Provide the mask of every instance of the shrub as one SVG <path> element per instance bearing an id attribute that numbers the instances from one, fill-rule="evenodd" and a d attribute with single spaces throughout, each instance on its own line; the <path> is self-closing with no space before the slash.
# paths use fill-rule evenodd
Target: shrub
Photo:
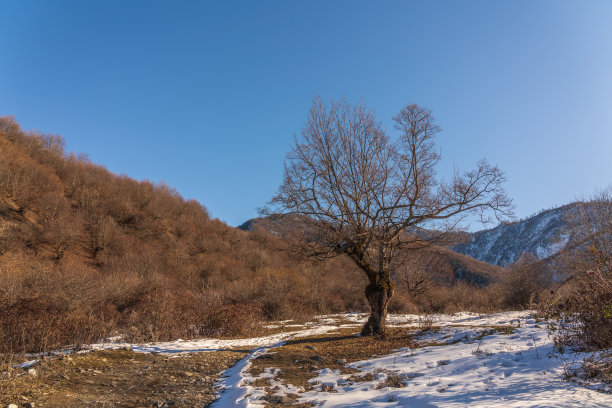
<path id="1" fill-rule="evenodd" d="M 507 268 L 507 272 L 503 284 L 504 306 L 511 308 L 532 308 L 540 302 L 546 288 L 549 287 L 551 281 L 548 277 L 549 275 L 547 266 L 539 261 L 534 255 L 529 254 L 525 254 L 518 259 L 514 264 Z"/>
<path id="2" fill-rule="evenodd" d="M 574 350 L 586 352 L 586 356 L 577 370 L 572 365 L 568 365 L 568 374 L 581 376 L 587 380 L 602 380 L 612 384 L 612 356 L 609 351 L 612 347 L 612 198 L 609 193 L 605 193 L 580 207 L 579 211 L 570 218 L 570 227 L 577 240 L 575 247 L 566 257 L 565 267 L 571 274 L 565 283 L 564 292 L 560 291 L 550 302 L 545 310 L 547 316 L 558 318 L 559 323 L 555 332 L 555 341 L 560 349 L 568 347 Z"/>

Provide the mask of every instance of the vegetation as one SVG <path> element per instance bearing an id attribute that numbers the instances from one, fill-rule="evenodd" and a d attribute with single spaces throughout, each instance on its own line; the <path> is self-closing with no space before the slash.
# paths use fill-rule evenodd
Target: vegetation
<path id="1" fill-rule="evenodd" d="M 369 306 L 361 293 L 368 279 L 345 255 L 321 262 L 291 255 L 287 250 L 290 241 L 256 225 L 250 232 L 232 228 L 210 217 L 205 208 L 195 201 L 185 200 L 168 186 L 115 175 L 83 156 L 65 153 L 62 137 L 23 131 L 13 118 L 0 118 L 0 356 L 23 352 L 40 352 L 97 341 L 111 335 L 121 335 L 129 341 L 173 340 L 180 337 L 248 335 L 260 330 L 258 322 L 271 319 L 305 319 L 314 314 L 365 310 Z M 396 272 L 395 295 L 387 305 L 391 312 L 454 312 L 462 310 L 488 312 L 504 308 L 502 279 L 504 270 L 437 246 L 430 246 L 410 257 Z"/>
<path id="2" fill-rule="evenodd" d="M 612 316 L 612 197 L 608 192 L 603 194 L 579 206 L 577 211 L 571 214 L 568 221 L 569 227 L 576 240 L 575 247 L 565 253 L 561 261 L 569 277 L 558 290 L 556 295 L 548 305 L 547 311 L 549 316 L 560 318 L 559 325 L 555 327 L 555 339 L 560 349 L 567 347 L 587 352 L 586 356 L 579 368 L 569 365 L 567 373 L 571 376 L 577 375 L 590 380 L 602 380 L 608 383 L 612 383 Z"/>
<path id="3" fill-rule="evenodd" d="M 440 158 L 436 150 L 434 140 L 440 130 L 429 110 L 417 105 L 406 105 L 393 120 L 395 128 L 399 133 L 397 140 L 391 140 L 374 116 L 364 105 L 351 106 L 344 100 L 337 103 L 332 101 L 329 107 L 316 97 L 300 138 L 286 159 L 284 180 L 266 212 L 297 215 L 306 226 L 297 241 L 303 254 L 324 259 L 341 255 L 347 256 L 368 278 L 365 294 L 371 309 L 371 314 L 362 331 L 362 335 L 383 334 L 388 304 L 394 292 L 393 274 L 413 251 L 443 240 L 449 231 L 454 231 L 462 217 L 478 213 L 482 218 L 489 212 L 499 218 L 510 214 L 511 203 L 501 186 L 504 178 L 500 170 L 482 160 L 475 169 L 461 174 L 455 173 L 449 183 L 436 179 L 435 168 Z"/>
<path id="4" fill-rule="evenodd" d="M 258 320 L 297 317 L 309 314 L 360 308 L 353 294 L 359 281 L 354 270 L 339 261 L 315 268 L 311 262 L 298 261 L 273 248 L 280 245 L 277 238 L 264 232 L 247 233 L 210 218 L 205 208 L 193 200 L 189 201 L 167 186 L 116 175 L 80 156 L 65 153 L 61 137 L 22 131 L 12 118 L 1 118 L 0 123 L 0 348 L 0 352 L 42 351 L 66 345 L 96 341 L 117 332 L 132 340 L 157 340 L 204 335 L 236 335 L 254 331 Z"/>
<path id="5" fill-rule="evenodd" d="M 546 298 L 546 290 L 552 286 L 553 282 L 551 275 L 551 267 L 547 264 L 538 260 L 537 257 L 531 254 L 524 254 L 514 263 L 508 267 L 504 281 L 504 302 L 507 308 L 520 309 L 525 308 L 532 309 Z"/>

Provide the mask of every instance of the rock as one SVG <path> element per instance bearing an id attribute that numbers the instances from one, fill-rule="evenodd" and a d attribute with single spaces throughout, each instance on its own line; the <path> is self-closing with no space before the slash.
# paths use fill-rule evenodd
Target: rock
<path id="1" fill-rule="evenodd" d="M 35 404 L 30 402 L 27 402 L 21 405 L 23 406 L 21 407 L 26 408 L 35 408 Z"/>
<path id="2" fill-rule="evenodd" d="M 9 404 L 5 407 L 8 408 L 20 408 L 15 404 Z"/>
<path id="3" fill-rule="evenodd" d="M 340 364 L 346 364 L 346 359 L 341 359 L 337 360 L 337 363 Z"/>
<path id="4" fill-rule="evenodd" d="M 319 362 L 322 362 L 326 359 L 324 357 L 317 355 L 313 356 L 310 357 L 311 360 Z"/>
<path id="5" fill-rule="evenodd" d="M 316 350 L 316 347 L 311 345 L 306 345 L 306 348 L 312 350 Z"/>
<path id="6" fill-rule="evenodd" d="M 31 376 L 35 377 L 37 376 L 37 372 L 36 369 L 32 368 L 30 368 L 27 370 L 27 374 Z"/>
<path id="7" fill-rule="evenodd" d="M 191 372 L 187 371 L 183 373 L 185 374 L 184 375 L 187 377 L 192 377 L 194 374 Z"/>

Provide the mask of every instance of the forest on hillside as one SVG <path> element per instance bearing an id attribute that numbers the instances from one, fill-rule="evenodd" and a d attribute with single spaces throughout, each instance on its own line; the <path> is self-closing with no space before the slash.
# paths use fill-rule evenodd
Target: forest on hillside
<path id="1" fill-rule="evenodd" d="M 169 186 L 117 175 L 79 155 L 67 153 L 62 137 L 23 130 L 12 117 L 2 117 L 0 126 L 0 352 L 41 351 L 96 341 L 117 333 L 132 341 L 167 340 L 182 337 L 242 335 L 257 332 L 259 321 L 290 318 L 299 319 L 319 313 L 368 310 L 363 291 L 365 277 L 345 258 L 341 257 L 321 263 L 292 255 L 283 240 L 261 228 L 243 231 L 211 218 L 205 207 L 193 200 L 185 200 Z M 440 247 L 425 250 L 411 257 L 397 278 L 397 293 L 389 307 L 390 312 L 451 312 L 464 309 L 487 311 L 526 305 L 542 287 L 522 275 L 526 292 L 516 293 L 516 281 L 501 279 L 503 270 Z M 485 285 L 461 281 L 456 270 L 475 271 L 488 277 Z"/>

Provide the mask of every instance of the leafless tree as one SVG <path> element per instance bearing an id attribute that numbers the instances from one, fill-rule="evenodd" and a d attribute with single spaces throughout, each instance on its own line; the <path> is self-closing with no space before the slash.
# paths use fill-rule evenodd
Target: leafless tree
<path id="1" fill-rule="evenodd" d="M 455 229 L 466 215 L 478 213 L 483 220 L 491 213 L 498 218 L 510 215 L 511 203 L 501 186 L 504 176 L 499 169 L 482 160 L 474 170 L 461 174 L 457 171 L 448 182 L 438 181 L 434 170 L 440 158 L 433 140 L 440 129 L 428 109 L 414 104 L 405 106 L 392 120 L 399 136 L 392 140 L 364 104 L 353 106 L 344 100 L 327 105 L 319 98 L 315 98 L 301 135 L 288 155 L 285 164 L 284 179 L 278 192 L 263 210 L 264 214 L 296 214 L 302 224 L 300 252 L 323 259 L 345 253 L 365 274 L 369 282 L 364 292 L 371 307 L 371 314 L 362 331 L 363 335 L 384 334 L 388 302 L 393 294 L 392 273 L 408 250 L 421 248 L 443 238 L 446 232 Z"/>

